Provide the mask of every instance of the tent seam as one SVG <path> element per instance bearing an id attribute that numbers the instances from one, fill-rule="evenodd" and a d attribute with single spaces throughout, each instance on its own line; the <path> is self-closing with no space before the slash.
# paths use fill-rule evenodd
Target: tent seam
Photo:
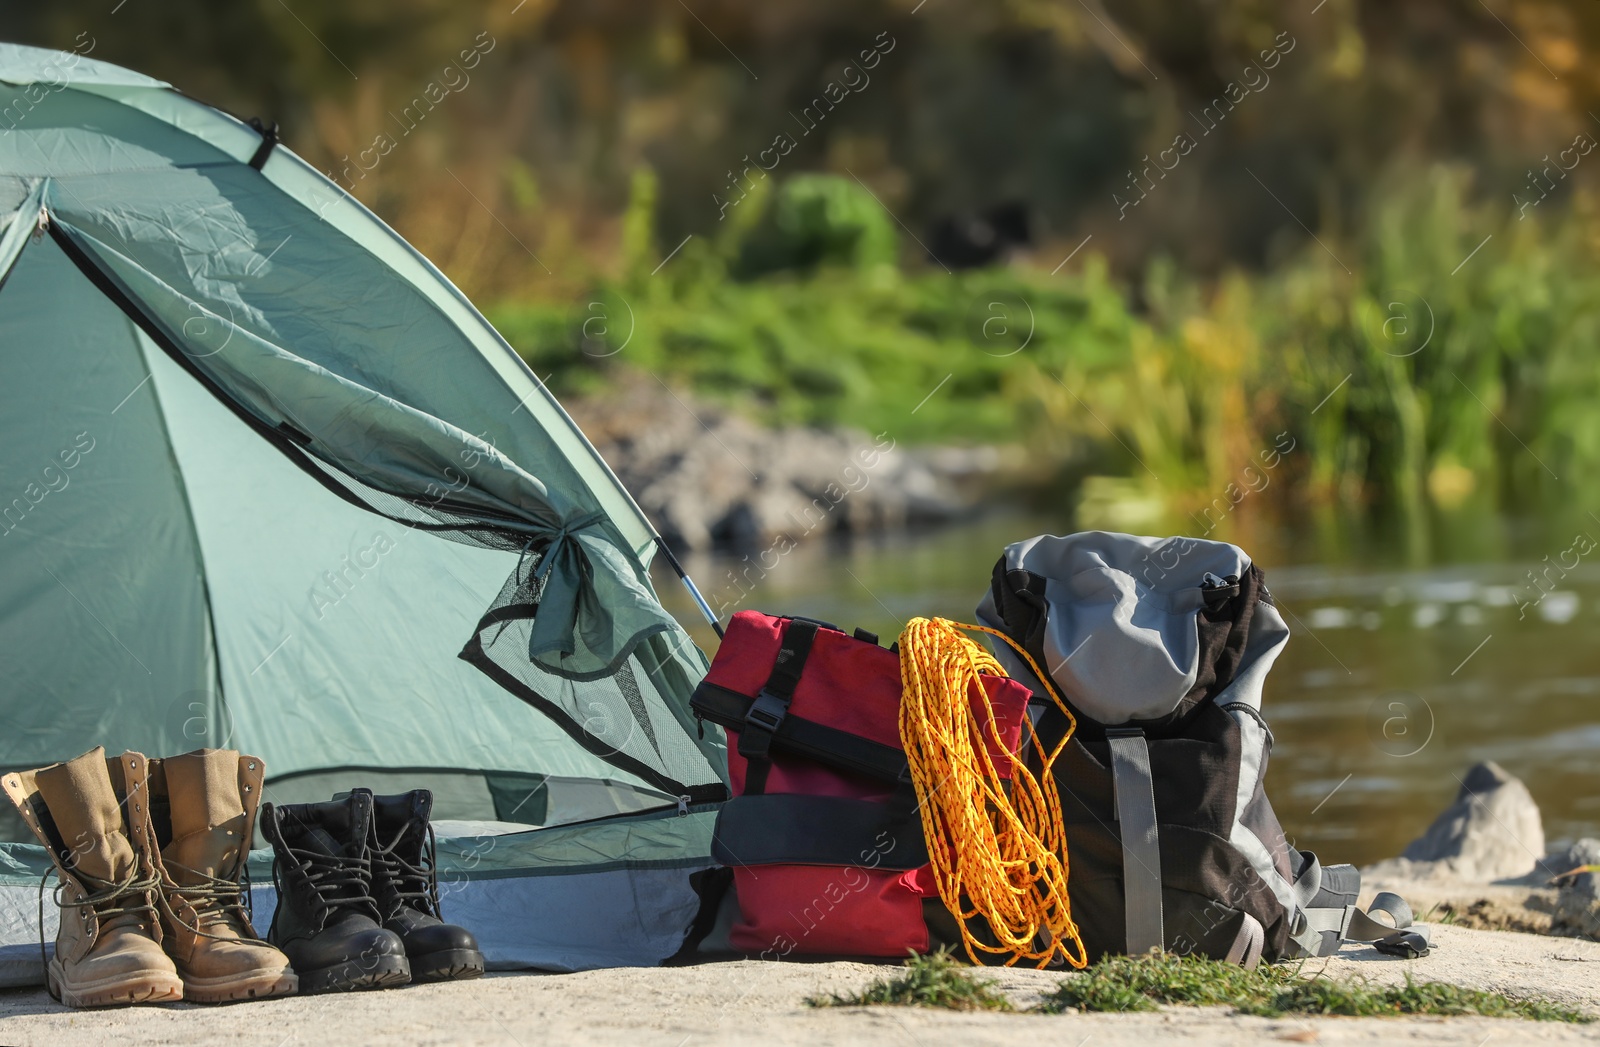
<path id="1" fill-rule="evenodd" d="M 184 510 L 184 515 L 194 544 L 198 577 L 205 609 L 215 703 L 219 713 L 228 709 L 221 668 L 222 650 L 218 641 L 214 605 L 211 596 L 204 543 L 194 513 L 187 486 L 187 478 L 173 445 L 172 431 L 168 423 L 165 405 L 144 343 L 147 337 L 131 317 L 119 309 L 129 329 L 150 382 L 155 403 L 155 413 L 162 432 L 164 446 L 177 478 L 177 488 Z M 219 715 L 218 724 L 228 723 L 231 736 L 231 717 L 225 720 Z M 208 746 L 213 741 L 208 730 L 204 741 Z M 224 745 L 231 739 L 225 736 L 219 740 Z"/>

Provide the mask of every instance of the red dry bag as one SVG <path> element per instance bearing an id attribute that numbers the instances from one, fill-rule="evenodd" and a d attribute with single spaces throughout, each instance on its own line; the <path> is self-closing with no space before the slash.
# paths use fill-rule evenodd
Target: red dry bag
<path id="1" fill-rule="evenodd" d="M 923 901 L 942 909 L 927 869 L 928 853 L 898 725 L 901 679 L 898 655 L 861 629 L 853 637 L 826 623 L 743 611 L 733 616 L 707 677 L 691 696 L 694 713 L 728 729 L 731 798 L 718 813 L 712 856 L 733 870 L 741 917 L 729 936 L 734 949 L 771 960 L 794 954 L 891 957 L 929 950 L 930 938 Z M 1015 753 L 1031 691 L 1007 677 L 982 676 L 968 696 L 980 718 L 993 713 L 1000 740 L 990 744 L 997 768 L 1010 766 L 999 746 Z"/>

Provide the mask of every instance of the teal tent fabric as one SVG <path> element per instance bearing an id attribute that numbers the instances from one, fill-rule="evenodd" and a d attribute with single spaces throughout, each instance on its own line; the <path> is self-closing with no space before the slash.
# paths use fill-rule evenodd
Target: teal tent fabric
<path id="1" fill-rule="evenodd" d="M 211 701 L 215 677 L 200 549 L 184 515 L 185 485 L 172 457 L 162 417 L 149 397 L 132 396 L 149 375 L 127 318 L 92 287 L 50 243 L 24 247 L 0 291 L 0 416 L 7 426 L 0 453 L 0 660 L 7 678 L 0 745 L 10 761 L 27 752 L 53 760 L 78 754 L 130 710 L 143 710 L 151 722 L 161 721 L 178 694 Z"/>
<path id="2" fill-rule="evenodd" d="M 28 236 L 37 230 L 36 220 L 43 207 L 44 182 L 14 179 L 0 179 L 0 277 L 10 271 L 12 264 L 26 242 Z"/>
<path id="3" fill-rule="evenodd" d="M 0 735 L 0 768 L 38 766 L 102 743 L 170 754 L 203 743 L 239 746 L 267 758 L 270 778 L 320 788 L 399 768 L 479 799 L 475 816 L 500 820 L 537 792 L 538 823 L 719 798 L 725 772 L 720 732 L 699 730 L 686 704 L 706 660 L 658 601 L 649 572 L 655 531 L 577 427 L 457 288 L 383 223 L 282 145 L 252 168 L 262 137 L 249 126 L 146 77 L 84 58 L 0 44 L 0 264 L 0 511 L 12 507 L 0 546 L 0 656 L 21 687 L 0 701 L 14 730 Z"/>
<path id="4" fill-rule="evenodd" d="M 440 506 L 519 534 L 540 547 L 540 603 L 527 653 L 553 671 L 585 676 L 608 672 L 644 637 L 674 626 L 614 533 L 574 472 L 535 429 L 514 426 L 515 401 L 474 354 L 448 352 L 465 341 L 408 285 L 303 211 L 259 196 L 280 196 L 248 168 L 230 167 L 163 175 L 135 172 L 118 179 L 115 187 L 67 188 L 79 179 L 52 181 L 44 202 L 53 223 L 132 299 L 184 354 L 228 395 L 274 429 L 286 422 L 308 439 L 307 451 L 379 491 Z M 252 204 L 265 215 L 299 217 L 300 221 L 270 222 L 240 212 Z M 525 469 L 512 456 L 538 464 L 548 483 Z M 460 424 L 410 405 L 425 401 Z M 448 375 L 441 373 L 440 359 L 453 363 Z"/>
<path id="5" fill-rule="evenodd" d="M 157 88 L 168 87 L 166 83 L 130 70 L 87 57 L 87 50 L 94 46 L 94 39 L 83 40 L 87 34 L 80 34 L 77 51 L 65 52 L 0 42 L 0 70 L 6 83 L 18 85 L 42 84 L 52 87 L 69 83 Z"/>
<path id="6" fill-rule="evenodd" d="M 380 220 L 281 144 L 254 167 L 263 139 L 253 127 L 139 74 L 79 56 L 0 43 L 0 671 L 0 770 L 43 766 L 100 745 L 166 756 L 204 746 L 239 748 L 267 761 L 266 800 L 305 803 L 356 786 L 435 791 L 446 911 L 475 930 L 492 968 L 566 969 L 659 962 L 676 951 L 701 901 L 690 877 L 712 866 L 708 837 L 727 771 L 721 732 L 698 725 L 687 704 L 706 659 L 659 603 L 648 571 L 659 541 L 650 523 L 568 415 L 457 288 Z M 0 986 L 40 982 L 39 935 L 53 936 L 55 907 L 37 925 L 37 879 L 45 857 L 7 804 L 0 804 Z M 273 892 L 257 855 L 256 913 L 268 919 Z"/>

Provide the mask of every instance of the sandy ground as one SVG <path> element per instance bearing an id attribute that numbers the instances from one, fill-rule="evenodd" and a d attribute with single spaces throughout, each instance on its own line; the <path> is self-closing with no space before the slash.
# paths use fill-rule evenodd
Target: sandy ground
<path id="1" fill-rule="evenodd" d="M 1600 1025 L 1579 1026 L 1496 1019 L 1262 1019 L 1231 1016 L 1223 1010 L 1170 1009 L 1156 1014 L 1099 1015 L 965 1014 L 913 1008 L 810 1008 L 804 1002 L 809 995 L 861 988 L 890 969 L 854 963 L 765 963 L 743 961 L 672 968 L 606 970 L 567 975 L 505 973 L 470 982 L 219 1006 L 181 1004 L 89 1012 L 64 1009 L 38 990 L 0 991 L 0 1044 L 60 1045 L 226 1044 L 286 1047 L 295 1044 L 457 1044 L 544 1047 L 733 1045 L 872 1044 L 880 1046 L 1061 1044 L 1070 1047 L 1164 1043 L 1221 1044 L 1285 1042 L 1459 1044 L 1476 1047 L 1518 1043 L 1600 1043 Z M 1398 983 L 1409 972 L 1421 980 L 1444 980 L 1516 994 L 1538 994 L 1600 1013 L 1600 942 L 1437 926 L 1434 953 L 1417 961 L 1401 961 L 1351 946 L 1326 964 L 1330 973 Z M 1026 971 L 990 971 L 1018 1006 L 1030 1006 L 1063 975 Z"/>

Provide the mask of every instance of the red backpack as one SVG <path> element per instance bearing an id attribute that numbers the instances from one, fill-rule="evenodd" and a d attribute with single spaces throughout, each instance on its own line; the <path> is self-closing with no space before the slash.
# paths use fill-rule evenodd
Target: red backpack
<path id="1" fill-rule="evenodd" d="M 715 859 L 733 869 L 740 916 L 729 937 L 735 950 L 775 960 L 791 954 L 894 957 L 930 949 L 930 930 L 924 915 L 925 898 L 944 912 L 928 869 L 928 853 L 899 728 L 901 673 L 897 651 L 879 646 L 875 635 L 858 629 L 853 637 L 826 623 L 743 611 L 733 616 L 707 677 L 690 700 L 696 715 L 727 728 L 731 800 L 719 811 L 713 845 Z M 978 715 L 993 714 L 1002 742 L 1015 753 L 1031 691 L 1010 678 L 983 675 L 968 697 Z M 990 742 L 991 754 L 999 768 L 1010 763 Z"/>

